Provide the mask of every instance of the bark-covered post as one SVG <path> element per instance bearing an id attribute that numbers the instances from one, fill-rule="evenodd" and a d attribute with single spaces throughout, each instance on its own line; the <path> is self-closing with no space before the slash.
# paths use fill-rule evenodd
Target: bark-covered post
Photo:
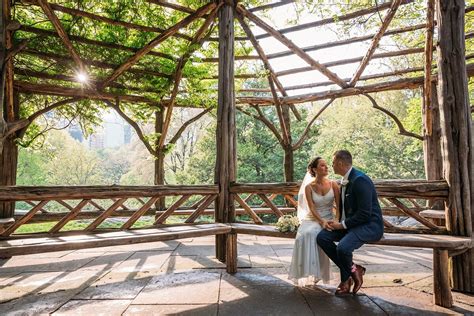
<path id="1" fill-rule="evenodd" d="M 292 143 L 291 130 L 290 109 L 288 105 L 282 105 L 282 114 L 288 134 L 288 140 L 287 144 L 285 144 L 283 148 L 284 152 L 284 164 L 285 182 L 294 182 L 294 151 Z"/>
<path id="2" fill-rule="evenodd" d="M 0 186 L 16 185 L 16 177 L 18 154 L 18 148 L 15 142 L 15 134 L 5 138 L 2 137 L 6 131 L 6 123 L 15 121 L 19 117 L 18 100 L 18 95 L 14 98 L 13 85 L 13 65 L 11 60 L 6 61 L 7 52 L 12 46 L 12 32 L 8 30 L 7 26 L 10 20 L 10 0 L 2 0 L 1 8 L 0 37 L 0 65 L 1 69 L 0 88 L 0 102 L 1 106 L 0 121 L 0 135 L 3 140 L 0 146 L 2 146 L 0 157 Z M 0 203 L 0 218 L 13 218 L 15 203 L 8 202 L 6 203 Z"/>
<path id="3" fill-rule="evenodd" d="M 159 146 L 159 137 L 156 143 L 156 155 L 154 163 L 155 170 L 154 171 L 154 185 L 165 185 L 165 170 L 164 166 L 165 152 L 165 148 Z M 155 115 L 155 133 L 162 135 L 164 122 L 163 108 L 161 108 L 156 110 Z M 165 201 L 164 196 L 163 198 L 159 198 L 155 204 L 157 211 L 163 211 L 165 207 Z"/>
<path id="4" fill-rule="evenodd" d="M 235 209 L 232 197 L 230 193 L 230 184 L 236 180 L 236 144 L 235 121 L 234 67 L 234 10 L 235 2 L 232 0 L 226 0 L 219 10 L 219 32 L 218 99 L 216 142 L 216 153 L 215 182 L 219 188 L 219 195 L 215 203 L 215 220 L 222 223 L 231 222 L 234 220 Z M 226 239 L 225 235 L 218 235 L 216 238 L 216 258 L 224 263 L 226 252 Z"/>
<path id="5" fill-rule="evenodd" d="M 423 131 L 424 137 L 423 141 L 424 163 L 426 178 L 428 180 L 438 180 L 443 179 L 443 169 L 441 147 L 441 129 L 440 122 L 439 105 L 437 97 L 437 87 L 435 83 L 431 83 L 431 93 L 432 95 L 430 104 L 431 118 L 431 133 L 427 134 L 426 120 L 426 116 L 423 114 Z M 444 209 L 444 203 L 441 201 L 428 201 L 428 207 L 441 210 Z"/>
<path id="6" fill-rule="evenodd" d="M 471 118 L 467 86 L 467 79 L 465 59 L 465 39 L 464 24 L 465 0 L 437 0 L 437 21 L 439 38 L 438 53 L 438 95 L 440 111 L 443 160 L 443 170 L 444 176 L 449 186 L 449 200 L 446 206 L 450 212 L 447 221 L 448 230 L 455 235 L 472 236 L 474 198 L 472 159 L 473 161 Z M 454 289 L 465 292 L 474 293 L 474 249 L 453 258 L 452 273 Z"/>

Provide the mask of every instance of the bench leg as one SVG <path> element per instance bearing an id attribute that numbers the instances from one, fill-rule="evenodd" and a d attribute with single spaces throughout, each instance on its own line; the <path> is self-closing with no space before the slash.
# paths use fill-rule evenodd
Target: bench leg
<path id="1" fill-rule="evenodd" d="M 237 272 L 237 234 L 235 233 L 228 233 L 227 236 L 226 258 L 226 269 L 228 273 L 233 274 Z"/>
<path id="2" fill-rule="evenodd" d="M 453 306 L 453 301 L 449 279 L 449 259 L 448 250 L 433 249 L 433 267 L 434 289 L 434 300 L 435 304 L 440 306 L 449 308 Z"/>

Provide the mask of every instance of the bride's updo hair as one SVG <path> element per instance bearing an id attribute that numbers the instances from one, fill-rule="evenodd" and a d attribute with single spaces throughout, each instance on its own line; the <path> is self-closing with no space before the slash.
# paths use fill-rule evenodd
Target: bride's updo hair
<path id="1" fill-rule="evenodd" d="M 307 167 L 307 169 L 311 176 L 314 177 L 316 176 L 315 172 L 311 169 L 316 168 L 317 168 L 318 165 L 320 160 L 323 158 L 319 156 L 311 160 Z"/>

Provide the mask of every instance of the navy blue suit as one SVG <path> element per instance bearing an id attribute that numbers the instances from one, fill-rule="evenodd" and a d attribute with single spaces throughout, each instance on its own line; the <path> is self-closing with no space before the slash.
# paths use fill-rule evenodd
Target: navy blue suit
<path id="1" fill-rule="evenodd" d="M 370 178 L 362 172 L 354 168 L 350 172 L 348 179 L 348 183 L 345 190 L 344 209 L 341 213 L 344 212 L 345 217 L 344 222 L 348 229 L 330 231 L 326 230 L 322 230 L 317 237 L 317 243 L 335 264 L 340 268 L 341 274 L 341 281 L 344 282 L 351 276 L 352 254 L 354 250 L 359 248 L 365 243 L 380 240 L 383 235 L 383 222 L 381 210 L 374 185 Z M 336 247 L 335 242 L 339 242 Z M 341 217 L 337 220 L 341 221 Z"/>

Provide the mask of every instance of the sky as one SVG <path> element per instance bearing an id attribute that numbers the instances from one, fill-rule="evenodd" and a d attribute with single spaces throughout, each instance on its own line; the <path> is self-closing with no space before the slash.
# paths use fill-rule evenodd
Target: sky
<path id="1" fill-rule="evenodd" d="M 355 36 L 359 36 L 364 34 L 361 29 L 351 28 L 347 34 L 336 34 L 331 28 L 334 24 L 283 34 L 299 47 L 303 47 L 345 39 Z M 361 57 L 365 55 L 371 41 L 365 41 L 357 43 L 309 52 L 309 55 L 321 63 L 345 59 L 355 57 Z M 276 29 L 281 29 L 292 25 L 287 22 L 289 19 L 294 21 L 297 17 L 295 8 L 293 4 L 290 4 L 271 9 L 267 15 L 270 19 L 260 12 L 254 13 Z M 314 82 L 328 81 L 328 79 L 317 70 L 278 77 L 284 86 L 290 86 Z M 276 72 L 289 69 L 308 66 L 308 64 L 296 55 L 293 55 L 281 58 L 271 59 L 270 63 Z M 267 37 L 259 41 L 265 52 L 269 54 L 288 50 L 288 48 L 272 37 Z M 329 68 L 341 78 L 352 77 L 360 63 L 352 63 Z M 374 60 L 369 65 L 363 74 L 377 73 L 389 71 L 389 67 L 385 66 L 380 61 Z M 321 91 L 329 89 L 340 89 L 335 84 L 334 86 L 307 89 L 291 90 L 287 91 L 289 95 L 295 95 Z M 301 12 L 298 17 L 298 24 L 321 20 L 320 16 L 313 13 L 305 12 Z M 384 37 L 381 42 L 381 46 L 388 47 L 392 44 L 389 37 Z M 265 33 L 263 30 L 255 26 L 251 26 L 255 35 Z M 386 10 L 373 18 L 384 17 Z M 379 48 L 376 53 L 381 51 Z"/>

